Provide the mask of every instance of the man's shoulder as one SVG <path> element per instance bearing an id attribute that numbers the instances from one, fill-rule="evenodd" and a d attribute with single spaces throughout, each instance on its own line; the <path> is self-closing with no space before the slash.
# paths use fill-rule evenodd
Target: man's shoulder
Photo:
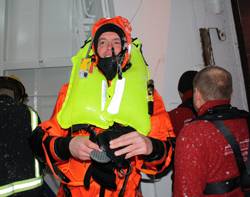
<path id="1" fill-rule="evenodd" d="M 193 114 L 192 110 L 189 108 L 184 106 L 180 106 L 179 104 L 179 106 L 175 108 L 170 111 L 169 112 L 169 113 L 176 114 L 185 113 L 189 113 L 189 112 Z"/>
<path id="2" fill-rule="evenodd" d="M 69 83 L 66 83 L 62 85 L 60 91 L 60 92 L 64 92 L 67 91 L 68 87 L 69 87 Z"/>
<path id="3" fill-rule="evenodd" d="M 184 125 L 186 122 L 190 122 L 193 118 L 194 120 L 195 116 L 191 109 L 184 107 L 178 107 L 174 109 L 170 111 L 169 110 L 169 115 L 172 121 L 175 121 L 177 123 L 182 122 Z"/>
<path id="4" fill-rule="evenodd" d="M 189 123 L 186 123 L 185 127 L 189 128 L 196 127 L 202 127 L 207 126 L 212 124 L 209 120 L 205 120 L 193 119 L 194 120 L 187 122 Z"/>
<path id="5" fill-rule="evenodd" d="M 69 85 L 70 84 L 66 83 L 62 85 L 59 91 L 59 95 L 66 95 L 67 91 L 69 87 Z"/>
<path id="6" fill-rule="evenodd" d="M 185 124 L 181 131 L 181 133 L 185 134 L 190 135 L 194 134 L 195 135 L 206 133 L 206 135 L 209 131 L 209 130 L 213 128 L 213 124 L 210 121 L 206 120 L 194 120 L 190 121 L 186 123 Z"/>

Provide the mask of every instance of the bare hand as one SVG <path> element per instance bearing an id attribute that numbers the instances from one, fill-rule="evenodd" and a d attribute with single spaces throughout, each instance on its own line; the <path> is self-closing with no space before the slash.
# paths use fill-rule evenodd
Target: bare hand
<path id="1" fill-rule="evenodd" d="M 89 140 L 87 137 L 83 136 L 76 136 L 70 141 L 69 148 L 70 152 L 72 156 L 83 161 L 90 160 L 90 153 L 94 150 L 96 150 L 101 151 L 98 145 Z"/>
<path id="2" fill-rule="evenodd" d="M 110 141 L 110 148 L 112 149 L 121 148 L 121 149 L 116 151 L 115 154 L 116 156 L 120 156 L 121 155 L 126 154 L 125 158 L 127 159 L 137 155 L 148 155 L 151 153 L 152 153 L 153 148 L 151 140 L 147 137 L 135 131 L 127 134 L 125 134 L 114 140 Z"/>

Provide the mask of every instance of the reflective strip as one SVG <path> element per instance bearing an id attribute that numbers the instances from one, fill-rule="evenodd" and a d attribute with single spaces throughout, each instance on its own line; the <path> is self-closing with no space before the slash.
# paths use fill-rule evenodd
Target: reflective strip
<path id="1" fill-rule="evenodd" d="M 38 125 L 38 116 L 33 110 L 30 106 L 29 109 L 31 116 L 31 126 L 32 132 Z M 39 163 L 36 158 L 34 162 L 35 164 L 35 177 L 39 177 L 41 176 L 40 174 L 40 170 Z"/>
<path id="2" fill-rule="evenodd" d="M 32 110 L 34 109 L 29 108 L 29 109 L 31 116 L 31 126 L 32 132 L 38 125 L 38 119 L 37 114 Z"/>
<path id="3" fill-rule="evenodd" d="M 35 159 L 35 177 L 40 177 L 40 170 L 39 163 L 37 159 Z"/>
<path id="4" fill-rule="evenodd" d="M 0 187 L 0 196 L 3 197 L 11 195 L 17 193 L 33 189 L 38 187 L 41 186 L 43 181 L 41 177 L 37 177 L 39 178 L 34 178 L 21 181 L 14 182 L 10 184 L 5 185 Z"/>
<path id="5" fill-rule="evenodd" d="M 124 77 L 120 80 L 119 78 L 116 82 L 116 85 L 114 94 L 112 99 L 108 107 L 107 111 L 111 114 L 117 114 L 119 111 L 120 106 L 122 98 L 124 92 L 125 84 L 125 79 Z"/>
<path id="6" fill-rule="evenodd" d="M 104 80 L 102 80 L 102 96 L 101 100 L 102 98 L 101 103 L 101 111 L 104 111 L 105 106 L 106 102 L 106 98 L 107 88 L 107 82 Z"/>

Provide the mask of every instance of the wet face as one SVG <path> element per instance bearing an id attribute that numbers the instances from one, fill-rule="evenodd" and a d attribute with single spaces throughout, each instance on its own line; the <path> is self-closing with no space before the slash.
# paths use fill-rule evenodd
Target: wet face
<path id="1" fill-rule="evenodd" d="M 97 52 L 101 58 L 110 57 L 112 56 L 112 46 L 114 49 L 115 55 L 116 55 L 120 53 L 122 48 L 121 44 L 121 40 L 117 33 L 113 32 L 106 32 L 102 33 L 98 40 L 97 48 Z"/>

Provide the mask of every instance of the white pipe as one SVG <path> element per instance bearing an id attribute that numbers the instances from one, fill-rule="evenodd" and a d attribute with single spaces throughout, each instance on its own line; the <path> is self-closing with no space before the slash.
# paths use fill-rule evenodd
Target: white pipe
<path id="1" fill-rule="evenodd" d="M 103 17 L 108 17 L 106 12 L 105 1 L 106 0 L 101 0 L 102 8 L 103 13 Z"/>
<path id="2" fill-rule="evenodd" d="M 86 2 L 85 1 L 87 0 L 83 0 L 81 1 L 82 3 L 82 7 L 85 14 L 88 18 L 94 18 L 97 16 L 89 14 L 88 11 L 89 11 L 86 6 Z M 94 1 L 90 1 L 90 3 L 89 7 L 91 7 L 91 5 L 93 2 Z"/>

